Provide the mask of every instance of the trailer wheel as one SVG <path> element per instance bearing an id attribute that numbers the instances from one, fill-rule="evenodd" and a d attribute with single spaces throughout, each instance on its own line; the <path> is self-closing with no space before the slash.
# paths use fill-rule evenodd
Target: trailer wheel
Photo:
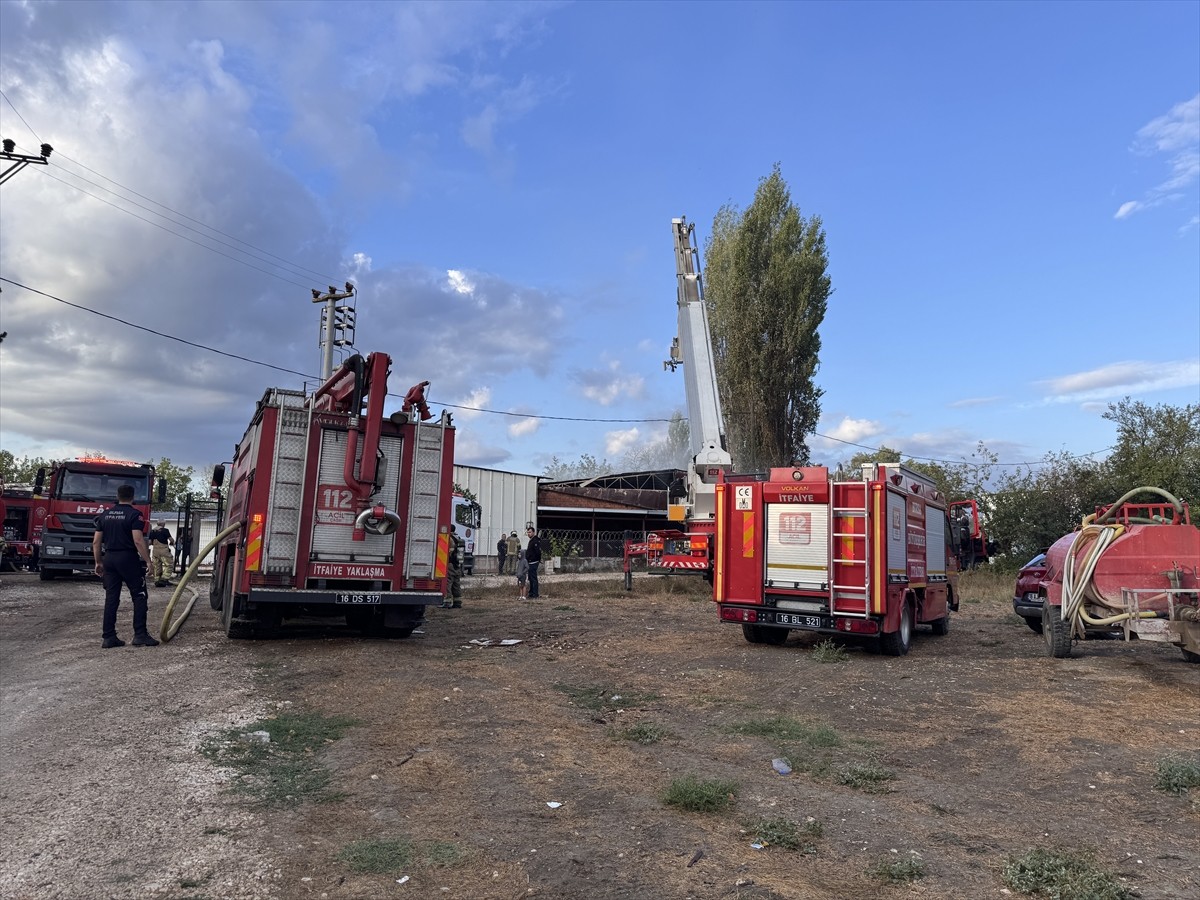
<path id="1" fill-rule="evenodd" d="M 226 562 L 222 580 L 221 595 L 221 621 L 222 629 L 229 639 L 245 639 L 252 636 L 251 628 L 237 620 L 237 615 L 240 611 L 238 600 L 234 587 L 234 566 L 235 560 L 232 553 Z"/>
<path id="2" fill-rule="evenodd" d="M 781 645 L 786 642 L 790 629 L 748 624 L 742 624 L 744 638 L 750 643 L 776 645 Z"/>
<path id="3" fill-rule="evenodd" d="M 55 570 L 42 567 L 39 572 L 39 580 L 44 581 L 51 581 L 55 579 L 56 574 Z"/>
<path id="4" fill-rule="evenodd" d="M 901 614 L 899 628 L 894 632 L 882 634 L 880 638 L 880 649 L 887 655 L 898 656 L 907 654 L 911 646 L 913 628 L 912 609 L 910 604 L 905 601 Z"/>
<path id="5" fill-rule="evenodd" d="M 1070 626 L 1061 619 L 1061 607 L 1044 601 L 1042 616 L 1042 630 L 1047 649 L 1047 655 L 1056 658 L 1070 658 L 1072 651 L 1072 636 Z"/>

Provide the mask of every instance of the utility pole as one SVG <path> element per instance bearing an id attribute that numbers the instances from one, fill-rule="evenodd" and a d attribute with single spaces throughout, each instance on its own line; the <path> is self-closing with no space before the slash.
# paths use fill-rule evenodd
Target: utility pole
<path id="1" fill-rule="evenodd" d="M 41 155 L 37 157 L 25 154 L 19 154 L 15 152 L 15 142 L 11 139 L 2 139 L 3 150 L 0 154 L 0 159 L 12 161 L 12 165 L 0 173 L 0 184 L 4 183 L 26 166 L 32 163 L 35 164 L 48 165 L 48 159 L 53 149 L 48 143 L 41 144 L 40 151 Z"/>
<path id="2" fill-rule="evenodd" d="M 328 379 L 333 373 L 333 350 L 335 346 L 348 346 L 353 344 L 356 313 L 352 304 L 338 304 L 355 296 L 355 286 L 348 281 L 343 291 L 331 285 L 324 294 L 312 288 L 312 302 L 325 304 L 322 313 L 322 336 L 318 344 L 323 348 L 322 379 Z"/>

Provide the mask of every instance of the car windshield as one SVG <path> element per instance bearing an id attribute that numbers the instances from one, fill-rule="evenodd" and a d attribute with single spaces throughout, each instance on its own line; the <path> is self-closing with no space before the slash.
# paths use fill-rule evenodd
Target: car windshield
<path id="1" fill-rule="evenodd" d="M 143 504 L 149 501 L 149 478 L 144 474 L 114 474 L 98 472 L 86 472 L 65 470 L 59 480 L 57 494 L 60 499 L 81 500 L 115 501 L 118 488 L 125 483 L 134 487 L 134 503 Z"/>
<path id="2" fill-rule="evenodd" d="M 1039 553 L 1024 565 L 1022 568 L 1026 568 L 1043 565 L 1046 559 L 1046 553 Z"/>

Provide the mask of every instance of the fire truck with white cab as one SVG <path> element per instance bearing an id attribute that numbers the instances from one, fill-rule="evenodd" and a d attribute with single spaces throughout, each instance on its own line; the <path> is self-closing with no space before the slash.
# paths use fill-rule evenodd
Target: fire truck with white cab
<path id="1" fill-rule="evenodd" d="M 242 638 L 279 625 L 283 619 L 302 616 L 344 616 L 348 625 L 369 633 L 407 638 L 423 621 L 426 606 L 442 603 L 450 542 L 454 430 L 449 412 L 434 419 L 425 401 L 424 382 L 409 391 L 400 410 L 384 417 L 390 356 L 378 352 L 349 358 L 313 394 L 276 388 L 266 390 L 236 451 L 230 474 L 229 500 L 219 538 L 209 599 L 229 637 Z M 214 473 L 214 485 L 224 483 L 223 465 Z"/>

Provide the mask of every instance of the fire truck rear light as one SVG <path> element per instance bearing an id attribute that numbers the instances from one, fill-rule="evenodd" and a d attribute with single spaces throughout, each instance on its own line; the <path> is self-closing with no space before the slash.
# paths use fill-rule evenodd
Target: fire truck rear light
<path id="1" fill-rule="evenodd" d="M 837 625 L 838 630 L 854 633 L 863 634 L 876 634 L 878 631 L 878 627 L 875 621 L 868 619 L 839 619 Z"/>

